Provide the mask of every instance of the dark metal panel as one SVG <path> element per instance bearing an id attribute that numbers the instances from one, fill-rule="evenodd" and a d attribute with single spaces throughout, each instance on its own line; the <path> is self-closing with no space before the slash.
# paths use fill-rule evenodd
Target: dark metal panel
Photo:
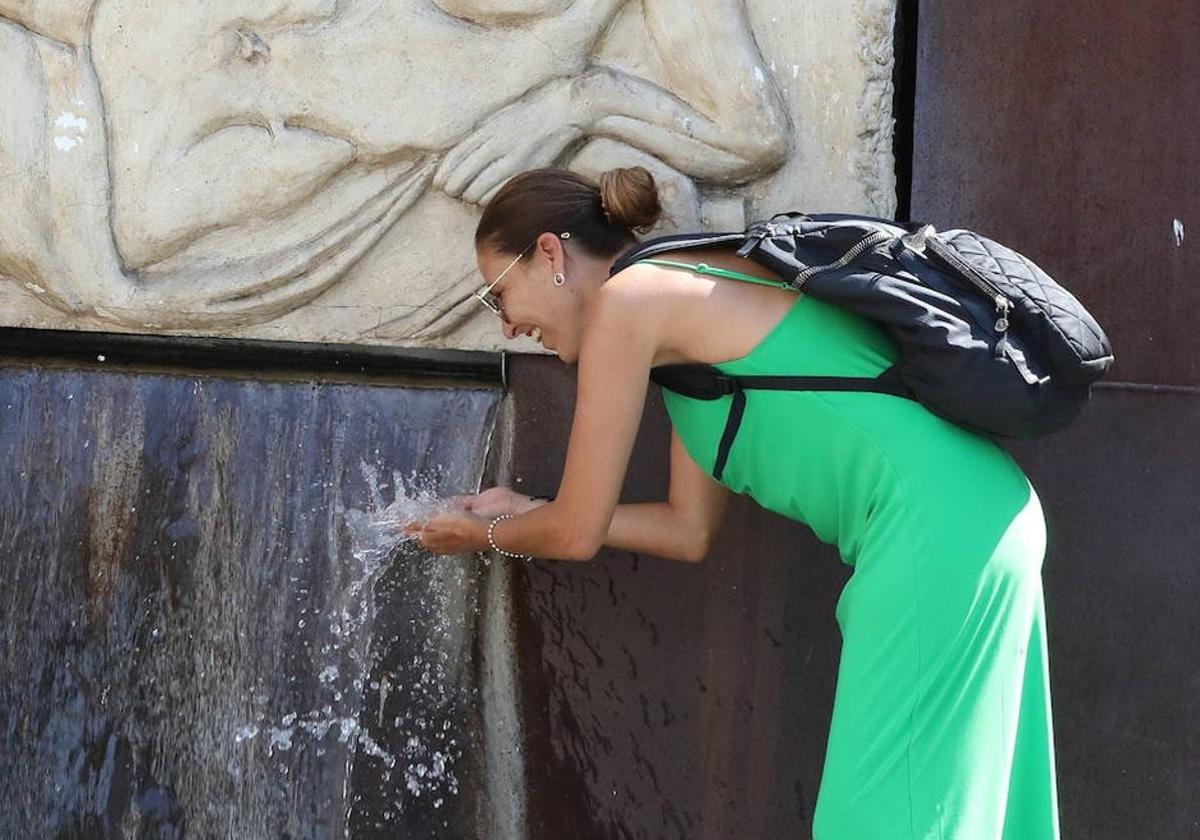
<path id="1" fill-rule="evenodd" d="M 322 381 L 252 381 L 179 371 L 154 373 L 21 364 L 0 360 L 0 838 L 182 837 L 277 838 L 472 837 L 489 835 L 478 652 L 475 648 L 476 565 L 408 552 L 396 558 L 390 534 L 365 526 L 363 517 L 399 494 L 406 469 L 443 493 L 462 493 L 477 484 L 499 390 L 381 387 Z"/>
<path id="2" fill-rule="evenodd" d="M 1193 837 L 1200 822 L 1200 786 L 1195 771 L 1200 748 L 1200 667 L 1194 653 L 1200 641 L 1200 575 L 1194 562 L 1200 539 L 1200 449 L 1194 436 L 1200 427 L 1200 365 L 1194 335 L 1200 292 L 1200 131 L 1200 5 L 1190 0 L 1165 0 L 1151 8 L 1111 0 L 1083 3 L 1018 1 L 1006 3 L 923 3 L 920 10 L 912 197 L 913 217 L 978 228 L 1018 247 L 1073 288 L 1107 328 L 1118 356 L 1113 379 L 1193 387 L 1151 390 L 1099 389 L 1089 409 L 1072 429 L 1043 441 L 1013 446 L 1042 496 L 1050 526 L 1045 572 L 1064 837 Z"/>
<path id="3" fill-rule="evenodd" d="M 1045 440 L 1012 446 L 1040 492 L 1048 518 L 1049 543 L 1045 571 L 1063 837 L 1193 837 L 1200 822 L 1200 787 L 1195 770 L 1200 748 L 1200 667 L 1194 653 L 1200 641 L 1200 575 L 1194 562 L 1200 539 L 1200 449 L 1194 436 L 1200 427 L 1200 361 L 1193 336 L 1200 297 L 1200 131 L 1200 5 L 1190 0 L 1165 0 L 1150 8 L 1111 0 L 1082 2 L 921 3 L 912 197 L 912 215 L 945 226 L 967 225 L 1010 242 L 1051 271 L 1097 315 L 1113 340 L 1117 358 L 1113 379 L 1194 387 L 1191 391 L 1098 389 L 1092 406 L 1071 429 Z"/>
<path id="4" fill-rule="evenodd" d="M 1163 0 L 1150 6 L 1119 1 L 1017 0 L 1001 3 L 970 2 L 925 2 L 920 7 L 912 198 L 912 216 L 940 226 L 970 226 L 1016 246 L 1076 292 L 1107 329 L 1117 352 L 1116 379 L 1200 385 L 1200 355 L 1194 335 L 1200 296 L 1200 59 L 1200 4 L 1192 0 Z M 1177 245 L 1174 220 L 1183 224 L 1184 239 Z"/>
<path id="5" fill-rule="evenodd" d="M 710 559 L 698 567 L 608 551 L 589 564 L 531 563 L 517 579 L 519 655 L 529 774 L 531 836 L 595 838 L 747 837 L 807 836 L 822 763 L 841 640 L 831 613 L 848 571 L 802 527 L 743 503 L 736 505 Z M 1061 434 L 1012 447 L 1040 494 L 1048 520 L 1049 544 L 1045 565 L 1063 836 L 1101 838 L 1186 837 L 1200 819 L 1200 779 L 1193 770 L 1200 747 L 1200 664 L 1200 570 L 1193 561 L 1200 538 L 1200 450 L 1193 437 L 1200 426 L 1200 397 L 1184 393 L 1101 390 L 1077 424 Z M 519 358 L 511 369 L 517 419 L 516 464 L 530 489 L 552 487 L 560 473 L 572 409 L 570 376 L 552 360 Z M 628 499 L 660 498 L 665 488 L 666 423 L 652 398 L 625 492 Z"/>
<path id="6" fill-rule="evenodd" d="M 435 385 L 451 381 L 461 387 L 499 384 L 502 378 L 502 357 L 499 353 L 286 341 L 270 341 L 207 337 L 195 337 L 0 327 L 0 356 L 58 366 L 86 366 L 109 371 L 114 369 L 169 370 L 182 368 L 253 376 L 292 373 L 308 378 L 319 375 L 326 380 L 333 378 L 350 380 L 383 377 L 408 377 L 414 385 Z"/>
<path id="7" fill-rule="evenodd" d="M 1043 441 L 1011 447 L 1042 497 L 1048 523 L 1048 549 L 1044 569 L 1063 837 L 1107 839 L 1195 837 L 1200 823 L 1200 701 L 1200 565 L 1196 564 L 1200 540 L 1200 446 L 1200 396 L 1103 390 L 1075 426 Z"/>

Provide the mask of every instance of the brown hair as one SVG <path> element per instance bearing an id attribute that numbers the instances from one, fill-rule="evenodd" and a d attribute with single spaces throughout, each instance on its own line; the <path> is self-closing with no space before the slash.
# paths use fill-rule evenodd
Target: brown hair
<path id="1" fill-rule="evenodd" d="M 570 232 L 571 240 L 596 257 L 613 257 L 637 242 L 636 233 L 643 233 L 658 220 L 662 212 L 654 177 L 644 167 L 610 169 L 601 175 L 598 183 L 575 173 L 559 169 L 535 169 L 520 174 L 507 181 L 485 207 L 475 234 L 476 246 L 486 243 L 504 253 L 520 254 L 544 232 Z"/>

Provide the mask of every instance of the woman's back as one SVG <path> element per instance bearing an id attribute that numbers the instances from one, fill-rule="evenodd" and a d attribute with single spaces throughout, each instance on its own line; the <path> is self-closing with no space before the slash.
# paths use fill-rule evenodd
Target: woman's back
<path id="1" fill-rule="evenodd" d="M 1018 466 L 997 444 L 932 414 L 913 400 L 873 392 L 747 391 L 745 413 L 725 465 L 722 482 L 736 492 L 748 494 L 765 507 L 809 524 L 822 540 L 838 545 L 845 562 L 855 564 L 860 552 L 900 514 L 921 521 L 921 539 L 946 540 L 975 539 L 960 523 L 994 519 L 999 528 L 1029 499 L 1029 484 Z M 793 301 L 785 316 L 745 355 L 715 365 L 729 374 L 875 377 L 898 359 L 897 347 L 881 327 L 850 312 L 802 294 Z M 691 399 L 663 390 L 674 427 L 694 460 L 711 474 L 731 406 L 731 397 L 708 401 Z"/>

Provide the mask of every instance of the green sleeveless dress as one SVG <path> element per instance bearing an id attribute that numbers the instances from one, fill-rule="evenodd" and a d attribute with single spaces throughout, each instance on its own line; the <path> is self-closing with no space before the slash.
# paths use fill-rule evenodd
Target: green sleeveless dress
<path id="1" fill-rule="evenodd" d="M 835 607 L 843 642 L 831 727 L 813 823 L 814 840 L 1050 840 L 1059 834 L 1041 567 L 1045 548 L 1045 525 L 1038 497 L 1018 465 L 995 443 L 938 417 L 913 400 L 875 393 L 751 391 L 720 482 L 771 510 L 807 524 L 822 541 L 836 545 L 854 571 Z M 730 374 L 876 376 L 897 360 L 897 347 L 881 327 L 847 311 L 801 294 L 784 319 L 748 355 L 715 366 Z M 663 390 L 671 421 L 691 457 L 711 474 L 732 399 L 696 400 Z"/>

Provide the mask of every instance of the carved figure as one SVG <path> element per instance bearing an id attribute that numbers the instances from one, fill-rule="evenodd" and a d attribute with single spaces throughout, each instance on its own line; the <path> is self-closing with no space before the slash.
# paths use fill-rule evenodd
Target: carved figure
<path id="1" fill-rule="evenodd" d="M 558 161 L 592 173 L 620 161 L 649 164 L 668 188 L 674 176 L 681 207 L 697 205 L 693 181 L 733 185 L 766 173 L 787 159 L 789 135 L 785 110 L 752 38 L 742 0 L 395 0 L 188 0 L 167 4 L 104 0 L 0 0 L 0 66 L 8 82 L 0 95 L 0 182 L 6 185 L 11 209 L 0 217 L 0 272 L 55 308 L 138 328 L 206 329 L 263 323 L 295 310 L 330 289 L 431 188 L 474 205 L 487 200 L 513 173 Z M 402 324 L 401 336 L 427 330 L 466 296 L 473 281 L 465 276 L 462 290 L 440 278 L 438 293 Z M 630 62 L 648 68 L 641 75 L 596 57 L 599 44 L 618 25 L 643 34 L 645 47 Z"/>

